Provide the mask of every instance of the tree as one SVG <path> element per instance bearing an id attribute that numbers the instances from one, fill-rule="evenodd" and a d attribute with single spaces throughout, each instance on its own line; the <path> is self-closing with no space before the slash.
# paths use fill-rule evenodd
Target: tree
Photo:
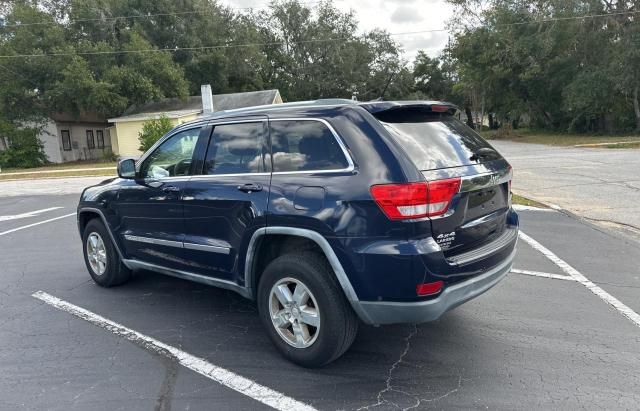
<path id="1" fill-rule="evenodd" d="M 174 127 L 171 121 L 164 115 L 156 119 L 152 119 L 145 122 L 141 131 L 138 135 L 138 137 L 140 144 L 139 151 L 145 152 L 150 148 L 164 135 Z"/>
<path id="2" fill-rule="evenodd" d="M 451 100 L 453 82 L 448 78 L 443 66 L 442 61 L 438 58 L 431 58 L 423 51 L 419 51 L 413 64 L 413 73 L 414 87 L 421 97 L 434 100 Z"/>
<path id="3" fill-rule="evenodd" d="M 582 132 L 621 132 L 640 127 L 640 105 L 634 96 L 636 87 L 640 87 L 640 75 L 637 68 L 640 63 L 640 39 L 633 34 L 638 31 L 637 16 L 624 13 L 638 9 L 639 1 L 554 0 L 505 2 L 500 0 L 450 0 L 457 8 L 453 25 L 455 34 L 448 51 L 455 62 L 458 80 L 454 87 L 464 94 L 466 102 L 478 113 L 484 106 L 503 123 L 509 122 L 516 126 L 521 118 L 528 118 L 532 126 Z M 590 18 L 573 18 L 592 15 L 601 16 Z"/>

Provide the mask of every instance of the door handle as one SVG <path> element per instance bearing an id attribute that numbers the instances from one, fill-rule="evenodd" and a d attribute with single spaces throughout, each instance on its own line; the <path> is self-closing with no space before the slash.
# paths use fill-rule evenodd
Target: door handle
<path id="1" fill-rule="evenodd" d="M 238 190 L 246 193 L 257 192 L 262 191 L 263 188 L 262 185 L 253 183 L 248 183 L 243 185 L 239 185 L 237 188 Z"/>
<path id="2" fill-rule="evenodd" d="M 162 188 L 162 191 L 167 193 L 174 192 L 179 192 L 180 190 L 180 188 L 175 186 L 166 186 Z"/>

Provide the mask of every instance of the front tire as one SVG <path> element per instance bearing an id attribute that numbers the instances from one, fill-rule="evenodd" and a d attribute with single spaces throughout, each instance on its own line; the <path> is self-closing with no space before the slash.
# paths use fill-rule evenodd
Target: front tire
<path id="1" fill-rule="evenodd" d="M 105 287 L 110 287 L 122 284 L 128 281 L 131 277 L 131 271 L 123 264 L 119 255 L 104 224 L 99 219 L 91 219 L 85 228 L 83 235 L 83 252 L 86 266 L 92 279 L 99 285 Z"/>
<path id="2" fill-rule="evenodd" d="M 318 253 L 306 251 L 296 254 L 285 254 L 275 259 L 267 266 L 260 279 L 257 292 L 257 301 L 260 318 L 272 341 L 281 353 L 292 362 L 305 367 L 318 367 L 328 364 L 342 355 L 352 344 L 357 333 L 358 320 L 337 281 L 334 273 L 327 261 Z"/>

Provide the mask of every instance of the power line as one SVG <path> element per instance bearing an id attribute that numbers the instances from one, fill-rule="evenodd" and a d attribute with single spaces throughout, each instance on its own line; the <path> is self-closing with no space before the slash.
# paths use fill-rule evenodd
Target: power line
<path id="1" fill-rule="evenodd" d="M 224 44 L 208 46 L 190 47 L 158 48 L 148 49 L 86 52 L 60 53 L 26 54 L 4 55 L 0 55 L 0 59 L 39 57 L 77 56 L 105 55 L 128 54 L 163 52 L 192 51 L 198 51 L 220 49 L 274 46 L 289 44 L 302 44 L 344 41 L 353 39 L 353 37 L 338 37 L 334 38 L 325 38 L 286 42 L 283 41 L 271 42 L 236 44 Z M 579 16 L 570 16 L 536 20 L 525 22 L 519 22 L 499 24 L 490 27 L 504 27 L 531 24 L 538 24 L 558 21 L 577 20 L 581 20 L 622 15 L 634 15 L 640 13 L 640 11 L 629 11 L 627 12 L 609 13 L 603 14 Z M 388 34 L 394 37 L 398 36 L 422 34 L 438 32 L 448 32 L 448 29 L 443 28 L 439 29 L 433 29 L 416 31 L 393 33 Z"/>
<path id="2" fill-rule="evenodd" d="M 329 38 L 284 42 L 285 41 L 254 43 L 236 44 L 224 44 L 208 46 L 188 47 L 161 48 L 149 49 L 127 50 L 106 51 L 84 52 L 62 53 L 30 54 L 0 55 L 0 58 L 4 58 L 43 57 L 97 55 L 129 54 L 163 52 L 192 51 L 197 51 L 219 49 L 237 48 L 258 47 L 273 46 L 289 44 L 301 44 L 312 43 L 333 42 L 350 40 L 354 37 L 336 37 L 334 38 Z M 390 36 L 397 36 L 438 32 L 446 32 L 448 29 L 434 29 L 432 30 L 427 30 L 397 33 L 389 33 Z"/>
<path id="3" fill-rule="evenodd" d="M 506 26 L 511 26 L 533 24 L 550 22 L 572 20 L 583 20 L 590 19 L 623 15 L 634 15 L 640 13 L 640 11 L 627 11 L 625 12 L 606 13 L 600 14 L 596 14 L 580 16 L 571 16 L 552 18 L 545 19 L 541 19 L 530 21 L 518 22 L 501 24 L 495 25 L 495 27 Z"/>
<path id="4" fill-rule="evenodd" d="M 139 19 L 156 17 L 179 16 L 199 14 L 208 14 L 215 10 L 212 8 L 210 9 L 194 10 L 181 12 L 163 13 L 154 13 L 120 16 L 80 19 L 70 20 L 64 24 L 73 24 L 85 22 L 104 22 L 131 19 Z M 54 25 L 61 24 L 58 22 L 34 22 L 32 23 L 24 23 L 0 25 L 3 28 L 12 28 L 21 27 Z M 271 5 L 264 3 L 259 5 L 248 7 L 227 7 L 228 9 L 235 10 L 247 10 L 267 8 Z M 313 1 L 309 2 L 301 2 L 301 4 L 310 5 L 320 3 L 320 1 Z"/>

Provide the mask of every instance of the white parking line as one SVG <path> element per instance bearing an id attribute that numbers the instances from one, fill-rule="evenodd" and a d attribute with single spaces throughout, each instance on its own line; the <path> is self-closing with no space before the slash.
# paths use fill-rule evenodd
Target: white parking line
<path id="1" fill-rule="evenodd" d="M 24 218 L 33 217 L 46 212 L 55 210 L 63 208 L 64 207 L 49 207 L 51 208 L 42 209 L 29 212 L 20 214 L 0 216 L 0 222 L 3 221 L 7 221 Z"/>
<path id="2" fill-rule="evenodd" d="M 94 313 L 41 291 L 37 291 L 32 296 L 52 306 L 93 324 L 127 340 L 143 346 L 147 349 L 175 360 L 183 366 L 240 393 L 275 409 L 280 410 L 291 410 L 312 411 L 316 409 L 296 400 L 228 370 L 210 363 L 203 359 L 192 355 L 172 346 L 166 344 Z"/>
<path id="3" fill-rule="evenodd" d="M 520 238 L 541 253 L 559 267 L 567 274 L 583 285 L 593 293 L 612 306 L 636 325 L 640 327 L 640 315 L 613 296 L 595 284 L 570 265 L 534 239 L 520 231 L 519 234 Z"/>
<path id="4" fill-rule="evenodd" d="M 540 277 L 554 279 L 570 281 L 576 281 L 576 279 L 571 276 L 555 274 L 543 272 L 527 270 L 516 269 L 512 269 L 511 272 L 513 273 L 527 275 Z"/>
<path id="5" fill-rule="evenodd" d="M 0 232 L 0 236 L 6 235 L 11 233 L 29 228 L 43 224 L 51 222 L 62 219 L 67 217 L 74 216 L 76 215 L 75 211 L 74 213 L 72 213 L 57 217 L 42 221 L 27 225 L 19 227 L 2 232 Z"/>

